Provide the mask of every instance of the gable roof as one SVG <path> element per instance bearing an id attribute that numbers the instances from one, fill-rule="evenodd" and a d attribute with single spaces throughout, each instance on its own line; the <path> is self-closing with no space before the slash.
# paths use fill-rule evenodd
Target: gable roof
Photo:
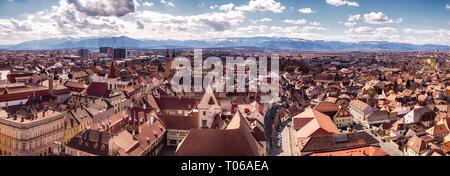
<path id="1" fill-rule="evenodd" d="M 410 148 L 415 152 L 419 154 L 423 153 L 425 148 L 425 142 L 420 138 L 416 136 L 412 136 L 414 137 L 411 137 L 409 141 L 407 142 L 406 146 Z"/>
<path id="2" fill-rule="evenodd" d="M 198 115 L 195 115 L 191 113 L 187 116 L 181 115 L 162 115 L 164 114 L 158 115 L 158 116 L 168 129 L 185 130 L 197 129 L 199 124 L 198 119 Z"/>
<path id="3" fill-rule="evenodd" d="M 314 109 L 318 111 L 323 113 L 324 112 L 336 112 L 340 109 L 339 108 L 336 104 L 330 102 L 324 101 L 325 102 L 320 102 L 319 104 L 314 107 Z"/>
<path id="4" fill-rule="evenodd" d="M 350 149 L 338 151 L 329 152 L 319 153 L 314 153 L 308 156 L 389 156 L 389 154 L 379 147 L 372 146 L 368 146 L 366 147 L 365 147 Z"/>
<path id="5" fill-rule="evenodd" d="M 207 129 L 200 130 L 198 129 L 192 129 L 178 147 L 175 154 L 177 156 L 259 156 L 263 155 L 264 147 L 259 143 L 256 140 L 252 135 L 245 119 L 238 113 L 236 115 L 225 130 Z"/>
<path id="6" fill-rule="evenodd" d="M 306 111 L 294 117 L 294 128 L 299 130 L 296 133 L 296 137 L 299 138 L 304 138 L 312 136 L 321 135 L 337 134 L 340 132 L 339 131 L 331 119 L 331 118 L 324 114 L 316 110 L 308 108 Z M 296 125 L 301 125 L 301 127 L 297 126 L 297 128 Z"/>
<path id="7" fill-rule="evenodd" d="M 176 97 L 161 97 L 159 98 L 155 98 L 155 100 L 158 106 L 161 110 L 190 110 L 194 108 L 196 108 L 200 101 L 200 99 L 191 98 L 187 98 L 183 97 L 182 98 Z"/>
<path id="8" fill-rule="evenodd" d="M 90 96 L 99 97 L 107 97 L 108 95 L 108 84 L 105 82 L 92 82 L 83 92 L 88 95 Z"/>
<path id="9" fill-rule="evenodd" d="M 301 153 L 319 153 L 339 151 L 352 149 L 370 146 L 378 145 L 380 143 L 373 137 L 365 132 L 354 132 L 356 133 L 338 134 L 329 135 L 321 136 L 315 136 L 307 138 L 306 140 L 300 141 L 298 146 Z"/>
<path id="10" fill-rule="evenodd" d="M 366 116 L 366 120 L 370 122 L 379 121 L 390 120 L 389 117 L 389 112 L 387 111 L 376 111 L 372 112 Z"/>
<path id="11" fill-rule="evenodd" d="M 346 107 L 341 107 L 337 113 L 336 114 L 334 118 L 345 117 L 353 116 L 350 114 L 350 113 L 348 108 Z"/>
<path id="12" fill-rule="evenodd" d="M 354 100 L 350 102 L 349 105 L 351 105 L 362 111 L 363 111 L 369 107 L 370 107 L 369 105 L 359 100 Z"/>
<path id="13" fill-rule="evenodd" d="M 449 131 L 445 124 L 439 124 L 441 125 L 436 125 L 432 127 L 425 131 L 429 134 L 433 136 L 435 136 L 443 134 L 450 132 Z"/>

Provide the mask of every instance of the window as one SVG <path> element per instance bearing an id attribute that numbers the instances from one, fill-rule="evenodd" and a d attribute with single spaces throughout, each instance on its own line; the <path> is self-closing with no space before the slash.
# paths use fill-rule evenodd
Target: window
<path id="1" fill-rule="evenodd" d="M 207 121 L 206 120 L 202 120 L 202 126 L 205 127 L 206 127 Z"/>
<path id="2" fill-rule="evenodd" d="M 203 116 L 206 116 L 206 111 L 203 111 Z"/>

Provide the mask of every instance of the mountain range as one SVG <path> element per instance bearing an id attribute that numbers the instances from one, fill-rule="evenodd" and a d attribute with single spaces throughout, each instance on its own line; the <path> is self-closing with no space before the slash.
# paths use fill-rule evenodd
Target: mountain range
<path id="1" fill-rule="evenodd" d="M 348 42 L 333 41 L 313 40 L 307 40 L 296 38 L 255 37 L 243 38 L 232 38 L 207 40 L 190 40 L 186 41 L 170 40 L 138 40 L 122 36 L 120 37 L 86 38 L 74 39 L 76 38 L 56 38 L 50 39 L 29 41 L 14 45 L 0 45 L 0 49 L 7 50 L 46 50 L 69 49 L 76 49 L 83 48 L 97 50 L 101 47 L 108 47 L 134 49 L 154 49 L 177 48 L 254 48 L 278 50 L 292 50 L 315 51 L 327 50 L 328 51 L 355 51 L 378 50 L 393 50 L 402 51 L 425 50 L 450 50 L 450 46 L 446 45 L 436 45 L 432 44 L 422 45 L 417 45 L 405 43 L 398 43 L 382 41 Z"/>

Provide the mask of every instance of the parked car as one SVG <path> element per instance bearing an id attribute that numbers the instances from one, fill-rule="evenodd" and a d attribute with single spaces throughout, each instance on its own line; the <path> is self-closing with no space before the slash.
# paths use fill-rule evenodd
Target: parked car
<path id="1" fill-rule="evenodd" d="M 277 147 L 280 148 L 281 148 L 281 144 L 282 146 L 281 141 L 282 140 L 277 140 Z"/>

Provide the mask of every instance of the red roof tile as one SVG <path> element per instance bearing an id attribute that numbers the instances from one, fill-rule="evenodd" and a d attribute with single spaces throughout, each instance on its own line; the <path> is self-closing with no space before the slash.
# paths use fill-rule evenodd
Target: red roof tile
<path id="1" fill-rule="evenodd" d="M 98 97 L 106 97 L 108 94 L 108 85 L 107 83 L 99 82 L 92 82 L 85 91 L 87 95 Z"/>

